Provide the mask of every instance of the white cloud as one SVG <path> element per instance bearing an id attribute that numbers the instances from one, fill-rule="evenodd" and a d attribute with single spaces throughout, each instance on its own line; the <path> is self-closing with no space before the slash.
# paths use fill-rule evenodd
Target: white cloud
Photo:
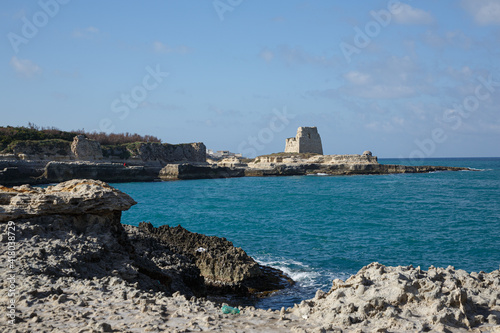
<path id="1" fill-rule="evenodd" d="M 463 0 L 462 4 L 466 11 L 473 16 L 477 24 L 483 25 L 496 24 L 500 24 L 500 0 Z"/>
<path id="2" fill-rule="evenodd" d="M 431 24 L 434 20 L 431 14 L 421 9 L 415 8 L 407 4 L 402 4 L 398 8 L 397 13 L 394 14 L 394 19 L 396 23 L 403 24 L 412 25 Z"/>
<path id="3" fill-rule="evenodd" d="M 40 67 L 31 61 L 26 59 L 20 59 L 15 56 L 14 55 L 11 59 L 10 64 L 17 73 L 22 76 L 27 77 L 33 77 L 39 74 L 41 74 L 42 71 Z"/>
<path id="4" fill-rule="evenodd" d="M 97 28 L 93 26 L 90 26 L 84 29 L 78 29 L 73 32 L 73 37 L 76 38 L 83 38 L 90 39 L 99 34 L 100 32 L 101 31 Z"/>
<path id="5" fill-rule="evenodd" d="M 184 45 L 182 45 L 175 47 L 171 47 L 159 41 L 155 41 L 154 43 L 153 41 L 153 50 L 158 53 L 162 53 L 169 54 L 169 53 L 184 54 L 191 52 L 190 48 Z"/>
<path id="6" fill-rule="evenodd" d="M 337 88 L 320 91 L 312 91 L 308 92 L 309 95 L 336 99 L 346 97 L 353 97 L 365 99 L 382 100 L 388 100 L 410 98 L 415 96 L 425 91 L 426 82 L 424 73 L 414 62 L 409 56 L 399 57 L 393 56 L 384 60 L 362 65 L 359 69 L 346 72 L 343 76 L 346 81 L 343 85 Z"/>
<path id="7" fill-rule="evenodd" d="M 368 74 L 362 73 L 358 71 L 352 71 L 345 74 L 344 73 L 344 78 L 345 78 L 350 82 L 356 85 L 362 85 L 366 84 L 371 81 L 371 76 Z"/>

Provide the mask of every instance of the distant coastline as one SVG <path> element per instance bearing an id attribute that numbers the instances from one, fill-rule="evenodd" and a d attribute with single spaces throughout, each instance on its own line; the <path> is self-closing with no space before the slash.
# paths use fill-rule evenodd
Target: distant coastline
<path id="1" fill-rule="evenodd" d="M 0 180 L 1 185 L 43 184 L 60 182 L 78 178 L 93 179 L 109 182 L 135 182 L 167 180 L 226 178 L 252 176 L 290 176 L 316 174 L 339 175 L 411 173 L 470 170 L 466 167 L 382 164 L 378 160 L 370 151 L 351 155 L 322 155 L 321 139 L 315 127 L 300 127 L 295 138 L 287 139 L 285 152 L 259 156 L 254 159 L 250 159 L 234 154 L 215 159 L 212 155 L 207 155 L 207 150 L 203 142 L 180 144 L 159 143 L 159 139 L 149 136 L 129 135 L 81 134 L 48 129 L 1 127 L 0 132 Z M 135 140 L 149 140 L 149 142 L 140 142 Z M 88 138 L 89 135 L 101 141 Z"/>

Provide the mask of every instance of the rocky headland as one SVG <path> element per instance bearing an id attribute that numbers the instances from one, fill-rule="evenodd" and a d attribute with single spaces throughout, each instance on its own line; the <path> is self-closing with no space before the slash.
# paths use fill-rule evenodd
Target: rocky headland
<path id="1" fill-rule="evenodd" d="M 289 286 L 291 282 L 279 271 L 259 265 L 240 248 L 236 248 L 226 239 L 192 233 L 180 227 L 164 226 L 157 228 L 148 223 L 141 223 L 138 227 L 122 225 L 120 221 L 121 213 L 136 203 L 132 198 L 101 181 L 78 179 L 43 188 L 27 186 L 0 187 L 0 226 L 2 230 L 0 256 L 13 259 L 11 267 L 2 266 L 3 281 L 0 287 L 0 302 L 6 311 L 0 318 L 0 328 L 6 332 L 187 332 L 206 331 L 239 332 L 500 332 L 500 271 L 471 273 L 451 267 L 422 269 L 409 266 L 387 267 L 377 263 L 370 264 L 345 281 L 334 280 L 328 292 L 318 291 L 313 299 L 303 301 L 291 308 L 274 311 L 240 306 L 240 314 L 223 314 L 220 304 L 205 298 L 211 295 L 261 295 Z M 8 246 L 15 242 L 14 257 Z M 9 226 L 15 235 L 13 240 L 7 231 Z M 13 308 L 15 316 L 9 317 Z"/>
<path id="2" fill-rule="evenodd" d="M 324 155 L 304 153 L 280 153 L 269 155 L 259 156 L 253 162 L 248 164 L 245 173 L 248 176 L 271 176 L 294 175 L 312 175 L 316 174 L 329 175 L 349 175 L 372 174 L 423 173 L 439 171 L 453 171 L 470 170 L 470 168 L 438 166 L 408 166 L 402 165 L 380 164 L 376 156 L 373 156 L 370 151 L 366 151 L 362 154 L 338 155 Z"/>
<path id="3" fill-rule="evenodd" d="M 202 143 L 171 144 L 155 142 L 135 142 L 102 147 L 97 141 L 89 139 L 82 135 L 77 135 L 70 141 L 58 139 L 13 141 L 0 155 L 0 184 L 10 186 L 25 184 L 44 184 L 60 182 L 78 178 L 97 179 L 108 182 L 130 182 L 159 180 L 159 174 L 161 169 L 169 164 L 187 163 L 195 165 L 201 164 L 206 166 L 206 146 Z"/>
<path id="4" fill-rule="evenodd" d="M 367 150 L 363 154 L 339 155 L 322 155 L 323 149 L 316 127 L 300 127 L 295 138 L 287 139 L 285 152 L 259 156 L 252 160 L 234 156 L 215 161 L 207 159 L 206 148 L 202 142 L 182 144 L 165 144 L 157 142 L 135 142 L 102 147 L 97 141 L 86 138 L 83 134 L 75 136 L 72 141 L 58 139 L 14 141 L 0 155 L 0 184 L 10 186 L 25 184 L 50 184 L 80 178 L 101 180 L 107 182 L 145 182 L 149 181 L 224 178 L 251 176 L 288 176 L 318 174 L 329 175 L 382 174 L 407 173 L 422 173 L 438 171 L 447 171 L 470 170 L 466 168 L 439 166 L 411 166 L 379 164 L 377 157 Z"/>

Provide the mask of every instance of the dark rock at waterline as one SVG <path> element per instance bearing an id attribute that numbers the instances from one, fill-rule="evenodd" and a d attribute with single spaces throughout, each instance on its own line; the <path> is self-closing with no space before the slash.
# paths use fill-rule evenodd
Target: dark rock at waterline
<path id="1" fill-rule="evenodd" d="M 186 256 L 192 260 L 200 270 L 200 274 L 204 278 L 207 291 L 211 294 L 224 294 L 229 293 L 242 295 L 249 294 L 259 295 L 285 288 L 293 284 L 292 280 L 279 270 L 273 268 L 260 265 L 240 248 L 233 246 L 232 242 L 222 238 L 190 232 L 180 226 L 172 227 L 165 225 L 156 228 L 150 223 L 139 223 L 138 229 L 141 233 L 152 237 L 176 252 Z"/>
<path id="2" fill-rule="evenodd" d="M 140 166 L 128 166 L 121 163 L 100 163 L 83 161 L 73 162 L 57 162 L 51 161 L 46 166 L 43 174 L 40 178 L 49 183 L 60 182 L 78 178 L 85 179 L 98 179 L 107 182 L 124 182 L 147 181 L 152 181 L 158 178 L 159 167 L 142 165 Z"/>
<path id="3" fill-rule="evenodd" d="M 164 180 L 199 179 L 206 179 L 229 178 L 241 177 L 245 176 L 245 172 L 243 168 L 226 167 L 214 165 L 204 165 L 185 163 L 180 164 L 168 164 L 160 170 L 159 175 L 160 179 Z"/>

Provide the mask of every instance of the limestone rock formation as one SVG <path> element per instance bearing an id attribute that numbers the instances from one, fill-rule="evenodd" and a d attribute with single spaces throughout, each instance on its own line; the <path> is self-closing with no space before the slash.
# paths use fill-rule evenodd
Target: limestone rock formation
<path id="1" fill-rule="evenodd" d="M 298 153 L 282 153 L 260 156 L 257 158 L 245 168 L 245 176 L 281 176 L 322 174 L 331 175 L 381 174 L 410 173 L 422 173 L 438 171 L 451 171 L 472 170 L 468 168 L 437 166 L 411 166 L 399 165 L 379 164 L 377 157 L 372 155 L 371 152 L 366 151 L 361 155 L 357 154 L 345 155 L 325 155 Z"/>
<path id="2" fill-rule="evenodd" d="M 103 156 L 101 148 L 100 143 L 94 140 L 87 139 L 83 134 L 75 136 L 71 145 L 71 151 L 77 160 L 91 161 L 102 160 Z"/>
<path id="3" fill-rule="evenodd" d="M 11 188 L 0 186 L 0 222 L 4 221 L 37 216 L 69 214 L 69 215 L 88 214 L 98 214 L 126 210 L 137 203 L 131 197 L 126 194 L 115 189 L 104 182 L 100 181 L 85 179 L 76 179 L 45 188 L 33 187 L 28 185 L 18 186 Z"/>
<path id="4" fill-rule="evenodd" d="M 450 266 L 446 269 L 430 267 L 428 271 L 410 266 L 387 267 L 378 263 L 372 263 L 362 269 L 355 275 L 344 281 L 337 279 L 333 281 L 333 285 L 329 292 L 318 291 L 315 298 L 303 302 L 292 309 L 292 313 L 322 326 L 326 331 L 335 327 L 347 327 L 358 330 L 377 332 L 387 331 L 396 332 L 433 332 L 468 331 L 482 325 L 491 326 L 500 324 L 500 269 L 489 273 L 468 273 L 462 270 L 456 270 Z"/>
<path id="5" fill-rule="evenodd" d="M 321 139 L 316 127 L 299 127 L 295 138 L 290 138 L 286 139 L 285 153 L 308 153 L 323 154 Z"/>

